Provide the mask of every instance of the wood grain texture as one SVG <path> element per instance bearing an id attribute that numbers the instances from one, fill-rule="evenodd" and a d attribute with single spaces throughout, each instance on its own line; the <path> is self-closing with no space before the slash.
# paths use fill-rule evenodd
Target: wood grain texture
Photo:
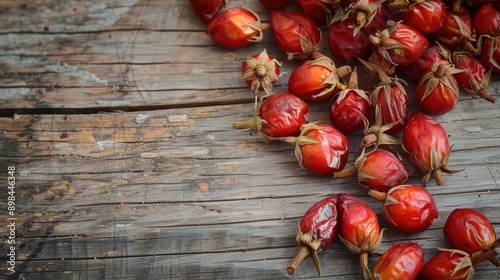
<path id="1" fill-rule="evenodd" d="M 233 129 L 230 123 L 252 117 L 253 95 L 240 79 L 241 60 L 264 49 L 283 62 L 285 56 L 275 44 L 271 33 L 265 33 L 264 41 L 240 50 L 227 50 L 217 46 L 204 32 L 205 26 L 192 12 L 188 1 L 131 0 L 85 1 L 61 1 L 39 0 L 24 4 L 17 1 L 0 1 L 0 181 L 7 182 L 7 166 L 16 166 L 17 254 L 16 274 L 10 275 L 6 269 L 4 252 L 1 257 L 0 279 L 317 279 L 316 271 L 306 260 L 291 277 L 285 273 L 293 255 L 298 221 L 310 206 L 328 194 L 346 192 L 362 199 L 377 212 L 382 226 L 388 228 L 378 254 L 399 242 L 413 241 L 422 245 L 427 260 L 436 252 L 436 247 L 447 247 L 442 231 L 447 215 L 457 207 L 476 208 L 488 216 L 498 231 L 500 227 L 500 111 L 498 106 L 462 94 L 453 112 L 435 118 L 442 123 L 453 145 L 449 169 L 465 169 L 459 173 L 445 176 L 445 186 L 436 186 L 432 180 L 427 188 L 434 195 L 440 216 L 428 230 L 417 234 L 405 234 L 390 228 L 381 215 L 381 204 L 368 197 L 353 178 L 339 179 L 314 175 L 299 167 L 289 144 L 262 141 L 254 131 Z M 361 279 L 357 258 L 338 242 L 320 254 L 324 279 Z M 475 279 L 500 279 L 500 270 L 488 263 L 477 265 Z M 3 241 L 8 237 L 6 191 L 0 195 L 0 235 Z M 286 92 L 289 75 L 299 63 L 285 61 L 275 92 Z M 328 122 L 327 103 L 311 103 L 310 120 Z M 258 1 L 244 0 L 228 4 L 253 8 L 265 22 L 270 14 Z M 361 131 L 349 136 L 352 162 L 361 137 Z M 499 76 L 493 75 L 488 91 L 497 97 L 500 86 Z M 411 85 L 408 89 L 411 111 L 417 110 Z M 370 89 L 375 83 L 369 79 L 363 79 L 360 86 Z M 408 183 L 418 184 L 420 179 L 413 176 Z M 369 265 L 374 265 L 378 257 L 372 254 Z M 8 249 L 2 241 L 2 253 Z"/>

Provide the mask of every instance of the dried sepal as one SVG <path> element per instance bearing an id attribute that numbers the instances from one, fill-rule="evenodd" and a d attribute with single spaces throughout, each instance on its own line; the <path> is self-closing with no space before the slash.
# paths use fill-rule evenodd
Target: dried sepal
<path id="1" fill-rule="evenodd" d="M 350 16 L 355 13 L 356 25 L 354 26 L 353 35 L 356 36 L 363 27 L 368 26 L 376 15 L 376 11 L 380 8 L 382 4 L 385 0 L 374 1 L 372 2 L 368 0 L 360 0 L 351 3 L 348 8 L 342 20 L 346 19 Z"/>
<path id="2" fill-rule="evenodd" d="M 447 167 L 451 153 L 452 146 L 450 148 L 443 158 L 442 161 L 436 149 L 432 148 L 430 152 L 430 166 L 425 164 L 417 158 L 415 158 L 415 162 L 416 162 L 420 170 L 425 174 L 422 180 L 422 185 L 425 186 L 432 176 L 436 181 L 437 185 L 444 185 L 444 180 L 442 176 L 443 172 L 450 174 L 457 173 L 463 171 L 463 169 L 457 170 L 451 170 L 447 168 Z M 404 147 L 403 145 L 403 149 L 406 150 Z"/>
<path id="3" fill-rule="evenodd" d="M 329 70 L 330 74 L 325 78 L 319 86 L 321 87 L 326 85 L 330 85 L 319 93 L 313 96 L 313 98 L 317 98 L 325 95 L 329 93 L 338 88 L 342 90 L 347 87 L 342 83 L 341 78 L 351 72 L 351 67 L 347 65 L 342 66 L 337 68 L 333 60 L 326 56 L 322 55 L 320 57 L 311 62 L 311 66 L 320 66 L 325 68 Z"/>
<path id="4" fill-rule="evenodd" d="M 466 91 L 470 96 L 475 98 L 480 97 L 492 103 L 495 103 L 495 99 L 489 94 L 486 92 L 485 88 L 488 86 L 491 74 L 492 69 L 489 69 L 487 73 L 482 78 L 481 82 L 478 82 L 470 72 L 469 75 L 469 83 L 471 87 L 471 89 L 465 88 Z"/>
<path id="5" fill-rule="evenodd" d="M 262 96 L 258 99 L 256 94 L 255 97 L 255 102 L 253 112 L 254 116 L 248 120 L 236 122 L 233 122 L 232 125 L 233 128 L 242 129 L 249 129 L 256 130 L 258 134 L 263 140 L 268 141 L 281 141 L 283 137 L 272 137 L 268 135 L 262 131 L 263 125 L 266 121 L 260 117 L 260 112 L 262 105 L 266 99 L 270 97 L 271 95 Z"/>
<path id="6" fill-rule="evenodd" d="M 263 88 L 267 95 L 272 95 L 273 83 L 279 79 L 279 77 L 276 73 L 274 69 L 281 66 L 280 62 L 274 58 L 270 60 L 266 50 L 264 49 L 262 53 L 261 52 L 256 60 L 253 56 L 248 57 L 246 61 L 249 67 L 249 70 L 245 71 L 240 79 L 241 80 L 251 81 L 251 89 L 256 95 L 259 90 L 261 86 Z"/>
<path id="7" fill-rule="evenodd" d="M 427 83 L 424 94 L 422 100 L 429 96 L 430 93 L 440 84 L 441 84 L 448 88 L 458 97 L 459 92 L 452 79 L 453 75 L 465 71 L 461 69 L 456 69 L 453 65 L 449 64 L 436 64 L 431 67 L 431 70 L 426 73 L 420 80 L 417 86 L 417 88 L 421 87 L 426 81 Z"/>
<path id="8" fill-rule="evenodd" d="M 437 37 L 436 39 L 447 45 L 452 46 L 456 46 L 456 51 L 465 51 L 469 53 L 474 56 L 478 56 L 479 52 L 477 48 L 473 46 L 472 42 L 476 42 L 476 39 L 469 25 L 468 25 L 457 15 L 452 15 L 453 19 L 455 20 L 460 32 L 460 36 L 458 37 L 452 36 L 454 37 Z"/>
<path id="9" fill-rule="evenodd" d="M 311 129 L 321 129 L 319 128 L 321 127 L 317 126 L 317 122 L 312 123 L 304 124 L 301 128 L 301 132 L 299 136 L 298 137 L 294 137 L 295 147 L 294 152 L 299 164 L 304 169 L 303 162 L 302 158 L 303 159 L 301 150 L 300 146 L 304 145 L 313 144 L 317 144 L 320 142 L 315 139 L 305 136 L 303 135 L 306 133 Z M 281 138 L 282 141 L 289 143 L 291 142 L 287 140 L 289 139 Z"/>
<path id="10" fill-rule="evenodd" d="M 384 132 L 387 131 L 399 123 L 400 122 L 395 122 L 387 124 L 382 124 L 382 113 L 379 106 L 375 106 L 375 123 L 370 126 L 367 117 L 362 116 L 363 121 L 365 125 L 363 132 L 364 136 L 362 140 L 360 148 L 365 149 L 369 147 L 373 147 L 373 150 L 377 149 L 381 145 L 396 145 L 400 146 L 402 141 Z"/>
<path id="11" fill-rule="evenodd" d="M 338 93 L 338 97 L 337 98 L 338 102 L 340 102 L 345 99 L 345 98 L 350 91 L 354 92 L 360 97 L 365 100 L 368 104 L 371 104 L 370 98 L 368 96 L 365 91 L 358 88 L 358 79 L 357 68 L 355 67 L 353 71 L 351 73 L 349 81 L 347 87 Z"/>
<path id="12" fill-rule="evenodd" d="M 387 50 L 394 49 L 404 49 L 407 47 L 397 41 L 391 38 L 392 34 L 394 33 L 399 22 L 389 21 L 388 23 L 388 27 L 385 29 L 376 33 L 375 35 L 370 35 L 369 38 L 371 42 L 377 46 L 377 51 L 381 56 L 392 64 L 397 65 L 397 64 L 393 62 Z"/>
<path id="13" fill-rule="evenodd" d="M 406 89 L 405 91 L 404 85 L 409 86 L 404 80 L 400 79 L 396 76 L 392 78 L 388 76 L 387 71 L 394 72 L 392 67 L 387 68 L 387 64 L 384 68 L 377 64 L 376 58 L 373 58 L 372 61 L 366 61 L 359 58 L 359 60 L 366 68 L 371 75 L 377 75 L 380 81 L 379 85 L 372 91 L 371 96 L 371 104 L 376 104 L 380 91 L 384 89 L 385 96 L 388 104 L 392 103 L 391 102 L 391 91 L 392 93 L 391 87 L 394 86 L 398 87 L 400 91 L 406 94 Z"/>
<path id="14" fill-rule="evenodd" d="M 454 269 L 450 275 L 449 275 L 451 279 L 458 274 L 461 270 L 466 269 L 467 269 L 467 275 L 465 279 L 466 280 L 471 280 L 475 272 L 471 258 L 469 254 L 463 251 L 456 249 L 452 249 L 438 248 L 440 247 L 436 248 L 440 251 L 449 252 L 452 254 L 458 254 L 463 256 L 463 257 L 459 263 L 454 267 Z"/>
<path id="15" fill-rule="evenodd" d="M 320 36 L 319 42 L 315 45 L 304 37 L 305 36 L 300 35 L 300 43 L 302 52 L 288 52 L 287 55 L 287 59 L 290 60 L 298 59 L 299 60 L 305 60 L 309 58 L 313 53 L 321 53 L 321 52 L 323 48 L 323 43 L 321 30 L 318 28 Z"/>
<path id="16" fill-rule="evenodd" d="M 372 52 L 368 59 L 368 62 L 378 66 L 385 74 L 390 75 L 394 74 L 396 67 L 397 66 L 393 64 L 377 53 L 376 52 Z"/>
<path id="17" fill-rule="evenodd" d="M 261 41 L 263 37 L 262 26 L 260 21 L 260 17 L 253 11 L 249 9 L 244 9 L 250 13 L 258 20 L 250 22 L 242 26 L 253 28 L 251 29 L 258 31 L 258 35 L 257 35 L 247 41 L 253 42 L 257 42 Z"/>
<path id="18" fill-rule="evenodd" d="M 293 260 L 290 264 L 287 269 L 288 274 L 293 274 L 296 268 L 301 262 L 305 257 L 310 256 L 317 271 L 319 276 L 321 276 L 321 271 L 319 259 L 317 253 L 319 249 L 321 243 L 321 239 L 314 240 L 312 231 L 305 233 L 299 231 L 296 237 L 296 240 L 298 244 L 295 251 Z"/>
<path id="19" fill-rule="evenodd" d="M 394 0 L 387 4 L 389 7 L 396 10 L 397 11 L 402 13 L 408 11 L 410 6 L 410 1 L 408 0 Z"/>

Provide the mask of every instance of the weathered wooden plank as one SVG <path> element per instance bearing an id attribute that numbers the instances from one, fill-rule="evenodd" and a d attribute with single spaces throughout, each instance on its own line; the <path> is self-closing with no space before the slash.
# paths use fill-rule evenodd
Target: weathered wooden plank
<path id="1" fill-rule="evenodd" d="M 208 260 L 213 253 L 252 251 L 260 257 L 269 250 L 282 252 L 281 256 L 273 258 L 272 270 L 281 278 L 293 251 L 296 223 L 305 210 L 324 195 L 336 192 L 347 192 L 362 198 L 380 213 L 380 204 L 365 196 L 365 191 L 357 186 L 354 179 L 334 179 L 313 175 L 299 167 L 295 161 L 292 147 L 279 143 L 266 143 L 248 131 L 232 129 L 231 120 L 242 120 L 250 117 L 251 106 L 244 104 L 137 112 L 124 112 L 82 115 L 22 115 L 15 118 L 1 118 L 3 161 L 14 161 L 23 175 L 18 178 L 19 200 L 23 206 L 20 255 L 27 274 L 41 265 L 48 275 L 59 275 L 61 270 L 73 271 L 84 270 L 83 265 L 101 275 L 112 273 L 107 267 L 92 265 L 93 260 L 119 258 L 120 265 L 140 265 L 145 250 L 151 255 L 165 255 L 173 262 L 168 265 L 177 271 L 190 270 L 190 262 L 203 262 L 199 273 L 210 273 L 211 269 L 233 273 L 239 264 L 246 268 L 255 265 L 258 271 L 250 273 L 248 277 L 270 275 L 261 262 L 243 260 L 238 264 L 222 258 L 223 265 Z M 441 230 L 447 214 L 457 207 L 477 207 L 490 216 L 495 225 L 500 224 L 498 207 L 500 172 L 496 110 L 488 109 L 481 116 L 463 111 L 460 119 L 452 114 L 441 117 L 444 126 L 450 133 L 454 151 L 450 164 L 452 168 L 466 168 L 463 172 L 445 177 L 447 186 L 437 187 L 431 182 L 428 187 L 435 196 L 441 215 L 430 230 L 410 237 L 420 241 L 427 252 L 443 244 Z M 344 272 L 335 266 L 326 270 L 326 277 L 357 277 L 356 260 L 346 254 Z M 389 230 L 384 246 L 408 239 L 408 235 Z M 322 104 L 312 105 L 312 118 L 326 120 Z M 306 262 L 298 277 L 309 277 L 315 275 Z M 338 262 L 337 254 L 325 253 L 321 260 Z M 487 277 L 496 272 L 489 267 L 481 271 Z M 349 138 L 359 145 L 359 132 Z M 463 103 L 474 106 L 476 99 Z M 32 255 L 34 248 L 39 248 L 36 255 Z M 409 182 L 419 183 L 418 177 Z M 68 136 L 60 138 L 67 130 Z"/>
<path id="2" fill-rule="evenodd" d="M 1 279 L 114 279 L 118 278 L 143 279 L 316 279 L 317 275 L 310 263 L 305 261 L 293 277 L 286 275 L 286 267 L 292 258 L 298 220 L 312 204 L 328 194 L 346 192 L 357 196 L 375 209 L 383 227 L 388 227 L 380 213 L 381 205 L 366 195 L 353 178 L 339 179 L 314 175 L 298 166 L 291 147 L 282 143 L 265 143 L 252 131 L 232 129 L 230 122 L 251 118 L 253 96 L 242 82 L 237 83 L 241 60 L 264 49 L 282 61 L 284 57 L 267 32 L 264 41 L 244 49 L 231 51 L 220 48 L 204 33 L 205 25 L 194 16 L 187 1 L 65 1 L 38 0 L 25 4 L 10 0 L 0 2 L 0 106 L 2 115 L 22 114 L 0 119 L 0 171 L 14 164 L 17 168 L 16 181 L 18 274 L 8 276 L 2 264 L 0 271 Z M 450 169 L 465 169 L 460 173 L 445 176 L 446 186 L 436 186 L 432 180 L 427 187 L 435 197 L 440 215 L 430 229 L 418 234 L 403 234 L 389 227 L 378 253 L 396 243 L 414 241 L 422 245 L 428 260 L 438 247 L 447 247 L 442 232 L 446 216 L 457 207 L 476 208 L 488 216 L 496 228 L 500 228 L 500 164 L 498 104 L 491 104 L 462 95 L 454 111 L 437 118 L 448 132 L 453 148 Z M 321 254 L 324 279 L 360 279 L 358 260 L 338 242 Z M 489 263 L 479 264 L 475 279 L 498 279 L 500 271 Z M 257 0 L 230 1 L 230 5 L 253 7 L 267 21 L 270 15 Z M 311 104 L 311 121 L 329 121 L 325 104 Z M 7 237 L 7 203 L 0 195 L 0 236 Z M 286 91 L 287 79 L 298 62 L 286 62 L 276 91 Z M 352 161 L 362 132 L 350 135 Z M 496 96 L 499 86 L 498 75 L 494 75 L 488 90 Z M 411 112 L 417 110 L 411 85 L 409 91 Z M 362 78 L 362 86 L 373 86 L 373 81 Z M 408 181 L 419 185 L 421 179 L 415 176 Z M 136 111 L 98 113 L 118 109 Z M 5 182 L 6 172 L 0 172 L 0 180 Z M 370 264 L 374 264 L 378 256 L 371 255 Z"/>
<path id="3" fill-rule="evenodd" d="M 205 31 L 206 25 L 196 17 L 188 1 L 167 2 L 159 0 L 149 0 L 145 1 L 135 0 L 120 1 L 116 0 L 99 1 L 91 0 L 83 2 L 79 1 L 31 1 L 27 3 L 20 3 L 14 0 L 6 0 L 0 3 L 0 10 L 7 15 L 0 25 L 0 32 L 47 32 L 51 33 L 92 32 L 117 28 L 110 27 L 109 21 L 116 21 L 119 29 L 126 30 L 144 29 L 149 30 L 166 30 L 175 29 L 182 30 Z M 241 6 L 250 8 L 260 16 L 262 21 L 269 21 L 269 12 L 261 3 L 250 0 L 242 0 L 240 1 L 228 1 L 227 7 Z M 44 26 L 50 27 L 45 31 Z M 296 8 L 292 4 L 290 8 Z"/>
<path id="4" fill-rule="evenodd" d="M 29 29 L 24 33 L 8 30 L 0 35 L 0 47 L 4 52 L 0 59 L 3 74 L 0 78 L 0 106 L 4 108 L 27 109 L 48 109 L 100 108 L 104 110 L 151 106 L 169 107 L 213 101 L 215 103 L 224 100 L 229 103 L 249 102 L 246 85 L 242 82 L 236 82 L 240 76 L 240 64 L 247 56 L 257 53 L 266 48 L 271 55 L 284 61 L 284 55 L 275 44 L 271 31 L 265 32 L 264 41 L 236 51 L 225 50 L 218 46 L 203 32 L 204 23 L 193 23 L 196 19 L 188 2 L 166 4 L 161 1 L 109 1 L 104 4 L 90 1 L 82 5 L 41 1 L 37 7 L 22 7 L 13 2 L 6 2 L 7 10 L 27 10 L 11 14 L 8 22 L 16 22 L 15 18 L 38 21 L 42 18 L 34 16 L 27 19 L 26 13 L 48 14 L 53 23 L 47 32 L 32 32 L 30 23 L 19 21 Z M 256 10 L 267 21 L 269 14 L 257 0 L 230 4 L 247 6 Z M 285 62 L 282 71 L 288 73 L 278 82 L 285 87 L 276 89 L 285 92 L 288 77 L 298 62 Z M 167 26 L 147 27 L 151 22 L 167 24 Z M 159 16 L 165 17 L 165 13 L 173 16 L 168 20 L 159 20 Z M 497 85 L 494 81 L 489 89 L 493 92 Z M 61 27 L 61 22 L 77 31 Z M 85 14 L 92 13 L 93 17 L 82 17 L 81 13 Z M 324 52 L 329 53 L 325 39 Z M 328 37 L 325 29 L 322 36 Z M 373 83 L 364 83 L 372 88 Z M 189 25 L 198 25 L 197 29 Z"/>

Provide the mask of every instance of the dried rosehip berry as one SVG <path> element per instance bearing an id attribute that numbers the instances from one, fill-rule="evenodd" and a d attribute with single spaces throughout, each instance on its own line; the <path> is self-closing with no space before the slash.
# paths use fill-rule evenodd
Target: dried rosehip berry
<path id="1" fill-rule="evenodd" d="M 319 24 L 323 24 L 326 23 L 327 16 L 327 12 L 322 1 L 323 0 L 294 0 L 295 4 L 297 4 L 304 13 L 305 14 L 311 18 L 316 22 Z"/>
<path id="2" fill-rule="evenodd" d="M 464 52 L 456 52 L 450 56 L 456 68 L 465 71 L 458 73 L 456 73 L 455 76 L 459 85 L 463 87 L 468 94 L 473 97 L 480 97 L 492 103 L 495 103 L 495 99 L 488 93 L 486 92 L 485 88 L 488 86 L 490 78 L 491 70 L 487 70 L 485 66 L 481 62 L 473 56 L 468 53 Z"/>
<path id="3" fill-rule="evenodd" d="M 394 187 L 402 184 L 406 182 L 410 173 L 410 172 L 394 154 L 386 150 L 378 149 L 368 153 L 362 152 L 355 162 L 355 166 L 351 169 L 345 169 L 342 171 L 333 173 L 335 178 L 344 177 L 349 173 L 353 173 L 357 176 L 359 185 L 367 189 L 375 190 L 383 192 L 387 192 Z"/>
<path id="4" fill-rule="evenodd" d="M 387 29 L 370 36 L 370 40 L 376 47 L 377 52 L 388 61 L 396 65 L 408 65 L 418 60 L 418 59 L 422 54 L 424 50 L 428 45 L 427 39 L 416 29 L 404 23 L 398 22 L 400 23 L 390 20 L 387 25 Z"/>
<path id="5" fill-rule="evenodd" d="M 235 122 L 231 125 L 236 128 L 249 128 L 257 130 L 262 138 L 266 140 L 279 140 L 279 137 L 298 136 L 302 125 L 306 124 L 309 111 L 308 105 L 302 100 L 294 95 L 287 93 L 282 93 L 280 94 L 275 94 L 261 98 L 254 108 L 254 118 L 241 122 Z"/>
<path id="6" fill-rule="evenodd" d="M 442 172 L 451 173 L 459 172 L 447 168 L 451 150 L 448 140 L 448 135 L 442 126 L 430 116 L 420 112 L 415 112 L 410 117 L 406 125 L 402 135 L 403 149 L 408 152 L 409 156 L 410 162 L 421 170 L 425 175 L 422 182 L 423 186 L 427 183 L 432 175 L 438 185 L 444 185 L 444 180 L 442 176 Z"/>
<path id="7" fill-rule="evenodd" d="M 367 117 L 370 111 L 370 100 L 367 92 L 358 88 L 358 78 L 356 68 L 351 74 L 348 86 L 336 95 L 334 101 L 330 104 L 329 111 L 329 117 L 333 126 L 345 135 L 349 134 L 363 127 L 364 123 L 363 117 Z"/>
<path id="8" fill-rule="evenodd" d="M 420 274 L 423 280 L 441 280 L 445 279 L 456 280 L 470 280 L 474 274 L 474 268 L 470 256 L 465 252 L 459 250 L 439 249 L 441 251 L 429 260 L 423 267 Z"/>
<path id="9" fill-rule="evenodd" d="M 252 11 L 248 9 L 240 7 L 234 7 L 222 11 L 214 18 L 207 28 L 206 33 L 210 35 L 215 42 L 224 47 L 231 49 L 241 48 L 246 46 L 251 42 L 257 42 L 261 40 L 263 36 L 259 16 Z"/>
<path id="10" fill-rule="evenodd" d="M 404 14 L 405 17 L 404 22 L 413 27 L 419 31 L 423 34 L 431 33 L 436 31 L 442 27 L 444 20 L 446 16 L 446 5 L 440 0 L 427 0 L 423 1 L 417 0 L 413 0 L 407 11 Z"/>
<path id="11" fill-rule="evenodd" d="M 424 253 L 420 245 L 416 243 L 404 243 L 400 244 L 396 244 L 387 250 L 376 263 L 372 271 L 372 279 L 386 279 L 411 280 L 416 278 L 423 266 L 424 258 Z"/>
<path id="12" fill-rule="evenodd" d="M 333 172 L 342 170 L 347 162 L 349 151 L 349 146 L 348 139 L 334 127 L 324 124 L 311 123 L 303 126 L 299 137 L 295 138 L 282 138 L 283 141 L 290 143 L 295 144 L 295 155 L 300 165 L 304 168 L 314 173 L 322 175 L 331 174 Z"/>
<path id="13" fill-rule="evenodd" d="M 430 114 L 439 115 L 449 112 L 454 108 L 459 96 L 459 89 L 458 84 L 453 75 L 464 71 L 457 69 L 448 63 L 443 64 L 436 64 L 420 78 L 416 88 L 416 99 L 421 108 Z"/>
<path id="14" fill-rule="evenodd" d="M 330 51 L 335 58 L 346 61 L 351 61 L 360 58 L 366 59 L 371 52 L 370 45 L 370 41 L 367 33 L 362 28 L 357 34 L 353 34 L 354 31 L 355 19 L 345 19 L 347 20 L 338 21 L 331 24 L 329 30 L 328 44 Z"/>
<path id="15" fill-rule="evenodd" d="M 389 77 L 378 65 L 359 59 L 371 73 L 377 74 L 381 82 L 370 95 L 371 97 L 371 104 L 375 107 L 379 107 L 381 114 L 380 125 L 388 125 L 392 126 L 384 130 L 385 133 L 390 134 L 395 134 L 399 132 L 404 128 L 408 115 L 408 97 L 403 85 L 407 83 L 403 80 Z"/>
<path id="16" fill-rule="evenodd" d="M 298 244 L 295 252 L 294 257 L 287 270 L 288 274 L 293 274 L 298 266 L 305 257 L 310 256 L 319 275 L 321 275 L 320 263 L 316 252 L 326 249 L 336 240 L 339 223 L 337 211 L 337 207 L 338 195 L 331 195 L 316 203 L 306 211 L 298 226 L 299 228 L 296 239 Z"/>
<path id="17" fill-rule="evenodd" d="M 473 17 L 473 25 L 474 29 L 479 35 L 483 35 L 496 36 L 500 35 L 500 12 L 493 6 L 486 4 L 484 4 L 476 11 Z"/>
<path id="18" fill-rule="evenodd" d="M 295 59 L 300 59 L 304 60 L 311 56 L 314 52 L 321 52 L 323 47 L 320 30 L 315 22 L 307 16 L 301 13 L 293 11 L 288 11 L 276 10 L 271 13 L 270 20 L 275 38 L 281 50 L 288 54 L 288 60 Z"/>
<path id="19" fill-rule="evenodd" d="M 339 238 L 347 248 L 351 252 L 359 255 L 361 265 L 365 279 L 369 278 L 370 272 L 368 265 L 368 254 L 370 253 L 379 247 L 382 239 L 382 231 L 380 231 L 379 225 L 376 213 L 364 202 L 348 194 L 340 194 L 338 201 L 338 209 L 340 216 L 340 233 Z"/>
<path id="20" fill-rule="evenodd" d="M 388 223 L 395 228 L 404 232 L 411 233 L 421 232 L 431 226 L 433 221 L 438 218 L 438 211 L 433 198 L 426 188 L 414 185 L 402 185 L 390 189 L 387 193 L 370 190 L 369 195 L 384 203 L 382 211 L 385 218 Z"/>
<path id="21" fill-rule="evenodd" d="M 442 27 L 433 33 L 432 36 L 439 44 L 453 51 L 458 50 L 465 50 L 476 56 L 477 51 L 472 44 L 475 40 L 473 34 L 471 13 L 467 8 L 462 6 L 458 11 L 447 10 L 445 19 L 444 19 Z"/>
<path id="22" fill-rule="evenodd" d="M 496 73 L 500 73 L 500 35 L 492 38 L 487 36 L 481 36 L 481 54 L 480 58 L 482 63 L 487 69 L 491 69 L 491 71 Z"/>
<path id="23" fill-rule="evenodd" d="M 329 98 L 334 94 L 345 88 L 345 86 L 340 79 L 352 70 L 349 66 L 344 66 L 337 68 L 333 60 L 323 55 L 320 56 L 320 57 L 312 61 L 308 60 L 305 61 L 294 70 L 290 76 L 288 88 L 289 92 L 307 101 L 321 101 Z"/>
<path id="24" fill-rule="evenodd" d="M 451 65 L 451 63 L 446 56 L 450 53 L 438 45 L 429 45 L 424 51 L 419 59 L 415 62 L 407 66 L 401 67 L 400 68 L 403 72 L 413 80 L 417 82 L 421 77 L 423 73 L 430 71 L 433 66 L 437 64 L 447 65 Z"/>
<path id="25" fill-rule="evenodd" d="M 486 251 L 491 251 L 500 246 L 500 239 L 497 239 L 495 230 L 487 217 L 478 210 L 463 208 L 453 210 L 448 217 L 444 226 L 444 235 L 447 242 L 452 248 L 464 251 L 471 255 L 488 253 Z M 494 257 L 489 260 L 498 266 L 500 266 L 500 262 Z"/>
<path id="26" fill-rule="evenodd" d="M 243 75 L 241 79 L 245 80 L 255 94 L 259 91 L 265 91 L 268 95 L 272 94 L 273 84 L 279 78 L 280 70 L 281 63 L 272 57 L 268 56 L 266 49 L 261 53 L 248 57 L 246 61 L 242 62 L 242 71 Z"/>
<path id="27" fill-rule="evenodd" d="M 192 6 L 194 11 L 197 15 L 199 17 L 207 24 L 211 24 L 210 23 L 226 3 L 226 1 L 224 0 L 190 0 L 190 2 Z"/>

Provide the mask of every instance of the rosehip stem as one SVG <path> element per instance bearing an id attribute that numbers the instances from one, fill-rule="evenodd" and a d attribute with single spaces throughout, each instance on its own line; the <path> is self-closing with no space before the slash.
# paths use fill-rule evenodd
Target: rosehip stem
<path id="1" fill-rule="evenodd" d="M 270 23 L 260 23 L 260 28 L 262 31 L 271 30 L 272 26 Z"/>
<path id="2" fill-rule="evenodd" d="M 482 98 L 491 103 L 495 103 L 495 98 L 493 97 L 488 93 L 487 93 L 485 89 L 482 89 L 477 92 L 476 91 L 476 95 Z"/>
<path id="3" fill-rule="evenodd" d="M 363 252 L 359 254 L 360 264 L 363 274 L 363 278 L 366 280 L 371 280 L 372 278 L 371 273 L 368 267 L 368 253 L 364 252 Z"/>
<path id="4" fill-rule="evenodd" d="M 285 143 L 293 145 L 297 145 L 296 144 L 298 140 L 298 137 L 295 137 L 291 136 L 289 137 L 283 137 L 279 138 L 279 140 Z"/>
<path id="5" fill-rule="evenodd" d="M 298 245 L 294 254 L 294 257 L 287 269 L 287 273 L 290 275 L 294 273 L 299 264 L 311 253 L 309 248 L 306 246 L 302 245 Z"/>
<path id="6" fill-rule="evenodd" d="M 498 253 L 494 250 L 490 249 L 485 249 L 483 250 L 473 254 L 471 257 L 471 261 L 473 266 L 487 260 L 489 260 L 494 264 L 496 265 L 498 263 L 498 259 L 496 258 L 497 254 Z"/>
<path id="7" fill-rule="evenodd" d="M 336 178 L 348 178 L 357 177 L 358 171 L 355 167 L 350 167 L 352 168 L 347 168 L 337 172 L 333 172 L 333 177 Z"/>
<path id="8" fill-rule="evenodd" d="M 435 180 L 437 185 L 440 186 L 444 185 L 444 181 L 443 174 L 441 168 L 439 168 L 432 171 L 432 174 Z"/>
<path id="9" fill-rule="evenodd" d="M 369 196 L 370 196 L 380 202 L 384 203 L 386 201 L 387 197 L 387 193 L 378 191 L 372 189 L 368 192 Z"/>
<path id="10" fill-rule="evenodd" d="M 244 129 L 244 128 L 248 128 L 256 130 L 257 128 L 257 126 L 255 118 L 252 118 L 245 121 L 235 122 L 232 123 L 233 128 Z"/>

